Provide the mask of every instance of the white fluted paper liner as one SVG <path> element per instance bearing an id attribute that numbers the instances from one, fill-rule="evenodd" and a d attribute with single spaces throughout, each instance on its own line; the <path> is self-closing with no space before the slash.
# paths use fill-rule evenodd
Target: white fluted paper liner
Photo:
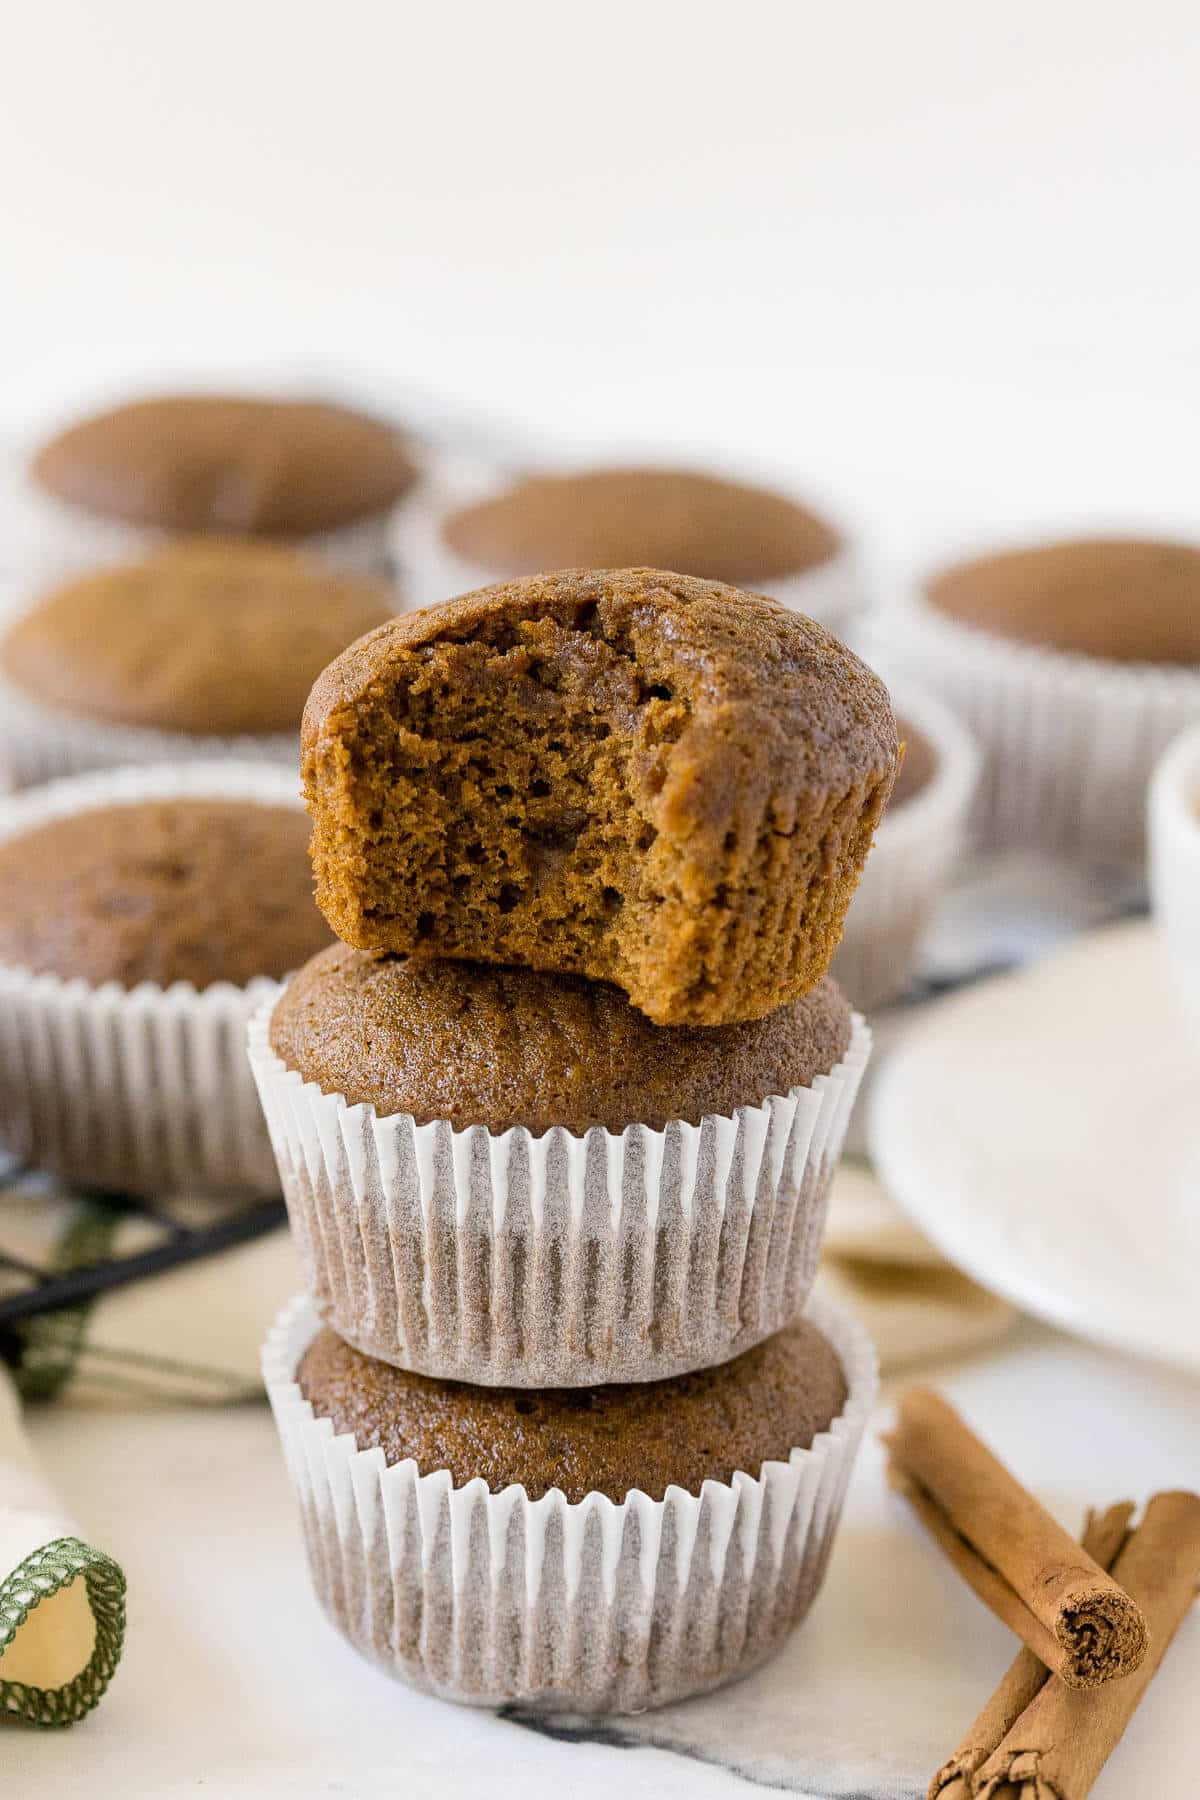
<path id="1" fill-rule="evenodd" d="M 618 1135 L 595 1126 L 581 1138 L 557 1127 L 538 1137 L 521 1127 L 493 1135 L 483 1127 L 454 1128 L 445 1120 L 419 1125 L 407 1113 L 381 1118 L 369 1104 L 351 1105 L 286 1067 L 269 1045 L 270 999 L 250 1022 L 249 1047 L 308 1288 L 321 1315 L 350 1343 L 370 1356 L 436 1377 L 496 1385 L 555 1386 L 656 1379 L 719 1363 L 769 1336 L 800 1313 L 816 1273 L 830 1185 L 870 1045 L 870 1032 L 856 1014 L 847 1054 L 828 1074 L 760 1104 L 659 1130 L 632 1124 Z"/>
<path id="2" fill-rule="evenodd" d="M 482 465 L 445 460 L 436 478 L 420 482 L 393 515 L 389 542 L 406 603 L 417 608 L 489 585 L 507 577 L 456 553 L 443 537 L 442 523 L 451 512 L 505 491 L 510 484 Z M 864 585 L 857 557 L 843 539 L 832 555 L 808 569 L 767 582 L 761 589 L 790 607 L 817 620 L 836 633 L 845 633 L 864 604 Z"/>
<path id="3" fill-rule="evenodd" d="M 923 937 L 964 847 L 971 805 L 979 775 L 980 755 L 968 731 L 947 707 L 906 680 L 888 683 L 898 713 L 927 739 L 936 761 L 928 782 L 903 805 L 886 810 L 846 919 L 843 938 L 831 971 L 854 1005 L 867 1013 L 903 995 L 911 981 Z"/>
<path id="4" fill-rule="evenodd" d="M 322 1607 L 354 1646 L 393 1675 L 448 1698 L 485 1704 L 515 1701 L 577 1711 L 631 1712 L 701 1693 L 747 1672 L 771 1653 L 806 1613 L 822 1581 L 853 1463 L 878 1387 L 871 1341 L 847 1313 L 827 1302 L 812 1302 L 808 1314 L 841 1360 L 849 1392 L 844 1411 L 807 1449 L 793 1449 L 787 1462 L 765 1462 L 757 1478 L 740 1471 L 727 1483 L 706 1480 L 698 1496 L 672 1486 L 660 1502 L 635 1489 L 619 1504 L 598 1493 L 572 1505 L 557 1488 L 534 1502 L 516 1484 L 494 1495 L 479 1478 L 455 1490 L 448 1470 L 421 1475 L 412 1459 L 387 1467 L 382 1449 L 358 1450 L 352 1435 L 335 1436 L 331 1420 L 316 1416 L 294 1380 L 300 1360 L 320 1325 L 315 1309 L 302 1295 L 282 1311 L 264 1347 L 264 1376 L 301 1514 L 312 1578 Z"/>
<path id="5" fill-rule="evenodd" d="M 1161 932 L 1170 964 L 1172 1003 L 1200 1044 L 1200 722 L 1175 741 L 1156 767 L 1149 791 L 1150 901 L 1157 929 Z"/>
<path id="6" fill-rule="evenodd" d="M 248 761 L 298 766 L 300 732 L 229 736 L 176 732 L 157 728 L 118 724 L 46 705 L 0 673 L 0 762 L 19 788 L 104 769 L 200 760 Z M 37 591 L 28 584 L 5 581 L 0 586 L 0 632 L 37 602 Z"/>
<path id="7" fill-rule="evenodd" d="M 0 575 L 35 584 L 56 583 L 100 565 L 137 559 L 160 547 L 173 534 L 92 513 L 42 490 L 28 475 L 26 458 L 10 452 L 0 460 Z M 390 508 L 340 527 L 286 540 L 289 545 L 349 572 L 379 576 L 389 567 Z"/>
<path id="8" fill-rule="evenodd" d="M 32 1162 L 95 1188 L 142 1191 L 187 1185 L 277 1194 L 278 1176 L 245 1053 L 246 1024 L 258 1006 L 278 995 L 278 983 L 265 977 L 240 986 L 220 981 L 202 990 L 182 981 L 166 988 L 147 982 L 129 990 L 112 981 L 99 986 L 0 962 L 0 1143 Z M 112 771 L 54 783 L 0 802 L 0 842 L 57 819 L 108 806 L 179 797 L 244 799 L 274 806 L 301 806 L 295 774 L 250 763 L 192 763 Z"/>
<path id="9" fill-rule="evenodd" d="M 218 763 L 250 760 L 296 768 L 299 756 L 299 733 L 227 737 L 167 731 L 153 728 L 117 725 L 44 705 L 24 693 L 15 683 L 0 677 L 0 761 L 10 770 L 17 785 L 24 787 L 99 770 L 202 759 Z"/>
<path id="10" fill-rule="evenodd" d="M 985 756 L 973 822 L 979 841 L 992 848 L 1037 848 L 1099 862 L 1142 864 L 1145 858 L 1146 791 L 1155 762 L 1176 734 L 1200 718 L 1200 668 L 1115 663 L 1086 655 L 1020 643 L 949 617 L 914 589 L 901 596 L 879 619 L 890 660 L 946 700 L 969 725 Z"/>

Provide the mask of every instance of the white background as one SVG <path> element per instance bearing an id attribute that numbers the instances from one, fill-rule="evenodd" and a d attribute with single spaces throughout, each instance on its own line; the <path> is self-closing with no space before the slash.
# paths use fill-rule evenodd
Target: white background
<path id="1" fill-rule="evenodd" d="M 1200 15 L 1193 0 L 858 0 L 491 1 L 477 5 L 391 0 L 9 0 L 0 47 L 0 433 L 28 432 L 142 381 L 325 377 L 344 380 L 380 404 L 444 405 L 565 453 L 642 444 L 781 469 L 861 523 L 883 571 L 972 535 L 1080 522 L 1159 521 L 1200 534 L 1197 422 L 1200 417 Z M 155 1417 L 139 1432 L 52 1411 L 38 1417 L 38 1448 L 87 1531 L 128 1565 L 136 1614 L 126 1664 L 86 1733 L 14 1738 L 15 1791 L 256 1794 L 380 1793 L 477 1792 L 503 1768 L 530 1792 L 734 1792 L 720 1772 L 650 1752 L 579 1751 L 457 1716 L 366 1675 L 315 1617 L 268 1421 Z M 1014 1362 L 1007 1353 L 946 1380 L 1062 1513 L 1158 1481 L 1192 1479 L 1194 1387 L 1060 1343 Z M 829 1660 L 843 1640 L 857 1659 L 866 1550 L 899 1545 L 932 1610 L 946 1605 L 945 1571 L 885 1505 L 874 1447 L 861 1467 L 828 1593 L 791 1655 Z M 1195 1764 L 1191 1664 L 1181 1643 L 1101 1784 L 1105 1796 L 1145 1796 Z M 915 1766 L 931 1767 L 990 1685 L 1008 1650 L 962 1595 L 962 1665 L 930 1677 L 931 1713 L 911 1712 Z M 910 1584 L 871 1587 L 900 1670 L 910 1667 Z M 752 1684 L 730 1693 L 759 1737 Z M 160 1532 L 165 1481 L 173 1530 Z M 1138 1468 L 1122 1468 L 1136 1429 Z"/>
<path id="2" fill-rule="evenodd" d="M 977 531 L 1080 520 L 1194 523 L 1197 510 L 1200 15 L 1188 0 L 1013 0 L 1001 7 L 942 0 L 811 5 L 810 0 L 605 0 L 411 5 L 402 0 L 210 0 L 202 7 L 147 0 L 41 0 L 8 13 L 0 88 L 2 412 L 38 424 L 134 380 L 262 373 L 340 374 L 380 400 L 434 397 L 571 450 L 594 443 L 674 445 L 784 469 L 861 520 L 884 552 L 929 548 Z"/>

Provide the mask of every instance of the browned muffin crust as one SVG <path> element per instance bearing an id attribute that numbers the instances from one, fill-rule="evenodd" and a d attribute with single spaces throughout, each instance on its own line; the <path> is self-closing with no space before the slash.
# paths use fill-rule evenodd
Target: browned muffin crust
<path id="1" fill-rule="evenodd" d="M 810 990 L 826 971 L 898 765 L 898 736 L 886 689 L 874 674 L 822 627 L 781 605 L 722 585 L 652 570 L 573 571 L 500 585 L 395 620 L 355 645 L 322 674 L 305 709 L 302 755 L 319 901 L 338 936 L 355 947 L 528 966 L 616 982 L 655 1023 L 715 1025 L 759 1017 Z"/>
<path id="2" fill-rule="evenodd" d="M 179 395 L 140 400 L 94 416 L 64 431 L 41 449 L 32 466 L 33 479 L 48 491 L 91 512 L 142 526 L 177 532 L 244 533 L 285 538 L 330 530 L 387 510 L 413 482 L 416 470 L 393 428 L 385 422 L 341 406 L 318 402 L 215 395 Z"/>
<path id="3" fill-rule="evenodd" d="M 103 569 L 65 584 L 11 626 L 0 641 L 0 667 L 22 690 L 48 706 L 112 723 L 202 735 L 259 735 L 297 731 L 311 682 L 333 655 L 394 612 L 396 598 L 387 587 L 364 578 L 340 575 L 294 551 L 244 540 L 184 539 L 138 563 Z"/>
<path id="4" fill-rule="evenodd" d="M 303 963 L 329 939 L 325 923 L 312 900 L 304 815 L 297 809 L 238 800 L 182 798 L 115 805 L 63 817 L 0 843 L 0 962 L 95 984 L 187 981 L 201 989 L 221 979 L 241 986 L 256 976 L 279 977 Z"/>
<path id="5" fill-rule="evenodd" d="M 519 1125 L 539 1133 L 557 1124 L 579 1134 L 598 1123 L 617 1133 L 635 1121 L 659 1128 L 674 1118 L 696 1122 L 707 1113 L 725 1114 L 804 1085 L 833 1068 L 850 1044 L 851 1009 L 833 982 L 825 978 L 811 993 L 757 1021 L 715 1028 L 655 1027 L 613 986 L 522 969 L 454 962 L 412 962 L 335 945 L 315 956 L 288 986 L 274 1010 L 270 1031 L 271 1048 L 290 1067 L 351 1104 L 370 1103 L 381 1116 L 407 1112 L 423 1123 L 439 1118 L 500 1132 Z"/>
<path id="6" fill-rule="evenodd" d="M 1099 538 L 1056 543 L 982 558 L 945 570 L 928 584 L 927 597 L 934 607 L 963 622 L 1026 643 L 1126 663 L 1200 665 L 1200 547 L 1178 542 Z"/>
<path id="7" fill-rule="evenodd" d="M 529 477 L 497 496 L 453 512 L 442 524 L 443 539 L 460 556 L 499 576 L 528 575 L 554 568 L 667 568 L 737 586 L 756 586 L 803 571 L 830 558 L 841 547 L 837 532 L 807 509 L 772 491 L 684 470 L 619 467 L 567 475 Z"/>
<path id="8" fill-rule="evenodd" d="M 903 760 L 889 800 L 889 810 L 893 812 L 913 799 L 927 787 L 937 772 L 939 761 L 938 754 L 930 740 L 902 715 L 899 720 L 899 735 L 904 747 Z"/>
<path id="9" fill-rule="evenodd" d="M 326 1327 L 305 1353 L 296 1379 L 317 1416 L 331 1419 L 336 1434 L 352 1434 L 359 1449 L 381 1447 L 389 1465 L 412 1457 L 422 1475 L 448 1468 L 455 1488 L 481 1477 L 493 1493 L 519 1483 L 533 1500 L 558 1487 L 572 1504 L 598 1492 L 619 1503 L 635 1488 L 660 1501 L 671 1484 L 697 1495 L 705 1479 L 728 1483 L 738 1470 L 757 1478 L 766 1461 L 786 1461 L 793 1449 L 804 1449 L 841 1414 L 847 1399 L 846 1381 L 834 1350 L 810 1322 L 802 1320 L 730 1362 L 700 1372 L 656 1382 L 554 1390 L 492 1388 L 434 1380 L 364 1357 Z"/>

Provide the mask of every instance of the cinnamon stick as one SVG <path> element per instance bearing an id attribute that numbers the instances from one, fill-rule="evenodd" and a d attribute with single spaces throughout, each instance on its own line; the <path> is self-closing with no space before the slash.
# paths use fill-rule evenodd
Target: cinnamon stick
<path id="1" fill-rule="evenodd" d="M 947 1401 L 929 1389 L 910 1389 L 899 1399 L 896 1430 L 885 1440 L 890 1450 L 890 1479 L 905 1495 L 968 1583 L 1050 1670 L 1071 1687 L 1092 1687 L 1137 1670 L 1146 1653 L 1147 1633 L 1142 1613 L 1121 1586 L 1059 1525 L 971 1431 Z"/>
<path id="2" fill-rule="evenodd" d="M 1084 1800 L 1131 1718 L 1200 1586 L 1200 1495 L 1170 1491 L 1155 1496 L 1148 1504 L 1142 1525 L 1130 1535 L 1114 1566 L 1114 1573 L 1143 1610 L 1150 1633 L 1150 1651 L 1136 1672 L 1096 1693 L 1071 1689 L 1058 1679 L 1049 1679 L 1008 1731 L 1001 1743 L 975 1774 L 975 1800 Z"/>
<path id="3" fill-rule="evenodd" d="M 930 1782 L 927 1800 L 973 1800 L 975 1774 L 997 1748 L 1050 1677 L 1044 1662 L 1027 1648 L 1022 1648 L 984 1709 L 961 1740 L 959 1746 Z M 1126 1539 L 1129 1521 L 1136 1509 L 1131 1501 L 1114 1505 L 1102 1514 L 1088 1512 L 1080 1542 L 1101 1569 L 1110 1570 Z"/>

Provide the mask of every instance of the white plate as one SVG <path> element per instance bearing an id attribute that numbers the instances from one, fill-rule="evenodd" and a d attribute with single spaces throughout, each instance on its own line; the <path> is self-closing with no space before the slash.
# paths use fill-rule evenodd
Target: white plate
<path id="1" fill-rule="evenodd" d="M 944 1254 L 984 1285 L 1053 1323 L 1101 1342 L 1200 1370 L 1200 1047 L 1173 1014 L 1163 952 L 1151 924 L 1139 921 L 1092 934 L 1021 972 L 1001 977 L 933 1006 L 914 1025 L 877 1075 L 868 1124 L 872 1156 L 886 1188 Z"/>

